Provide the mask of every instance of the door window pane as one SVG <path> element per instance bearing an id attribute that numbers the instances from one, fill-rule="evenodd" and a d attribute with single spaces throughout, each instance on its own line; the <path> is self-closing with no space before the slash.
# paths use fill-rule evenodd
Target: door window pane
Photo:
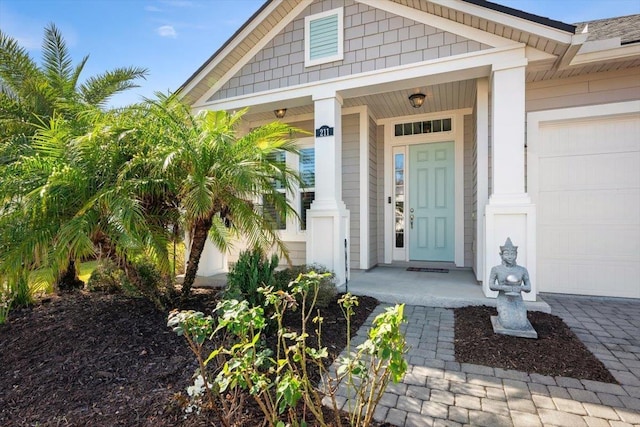
<path id="1" fill-rule="evenodd" d="M 394 195 L 394 204 L 395 210 L 394 215 L 395 221 L 394 220 L 395 248 L 404 248 L 405 217 L 404 214 L 404 194 L 405 190 L 404 185 L 404 153 L 397 153 L 394 157 L 395 188 Z"/>

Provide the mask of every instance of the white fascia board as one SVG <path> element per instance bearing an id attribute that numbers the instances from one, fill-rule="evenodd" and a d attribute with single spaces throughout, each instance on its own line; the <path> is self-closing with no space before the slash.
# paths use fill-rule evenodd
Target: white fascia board
<path id="1" fill-rule="evenodd" d="M 589 41 L 583 44 L 583 45 L 579 51 L 580 54 L 590 53 L 591 52 L 600 51 L 617 48 L 621 46 L 621 37 L 614 37 L 612 38 Z"/>
<path id="2" fill-rule="evenodd" d="M 308 6 L 312 3 L 313 0 L 302 0 L 275 26 L 256 44 L 230 69 L 217 81 L 195 102 L 198 104 L 204 102 L 208 99 L 227 82 L 280 32 Z M 198 81 L 207 75 L 211 70 L 217 66 L 221 59 L 225 57 L 238 45 L 239 41 L 248 36 L 262 20 L 268 16 L 276 6 L 283 2 L 281 0 L 274 1 L 274 7 L 269 7 L 254 20 L 254 24 L 248 27 L 236 38 L 235 43 L 232 43 L 218 55 L 220 59 L 213 62 L 202 71 L 198 77 Z"/>
<path id="3" fill-rule="evenodd" d="M 496 11 L 480 6 L 458 0 L 428 0 L 432 3 L 448 8 L 460 11 L 466 13 L 500 24 L 541 37 L 546 38 L 564 44 L 571 44 L 573 34 L 525 19 L 516 17 L 508 14 Z"/>
<path id="4" fill-rule="evenodd" d="M 617 48 L 585 53 L 579 53 L 574 57 L 569 66 L 573 66 L 586 65 L 595 62 L 601 62 L 618 61 L 630 59 L 633 57 L 640 57 L 640 43 L 636 44 L 623 46 Z"/>
<path id="5" fill-rule="evenodd" d="M 509 39 L 444 18 L 407 6 L 390 1 L 370 0 L 355 0 L 358 2 L 369 6 L 378 9 L 437 28 L 493 47 L 507 46 L 513 44 L 513 40 Z"/>
<path id="6" fill-rule="evenodd" d="M 322 98 L 328 93 L 342 93 L 344 98 L 366 94 L 372 94 L 412 87 L 428 78 L 429 85 L 489 76 L 492 67 L 496 64 L 513 64 L 525 57 L 525 44 L 515 43 L 512 45 L 406 65 L 319 81 L 291 87 L 276 89 L 193 105 L 194 110 L 208 109 L 219 110 L 236 110 L 251 106 L 258 106 L 262 104 L 277 104 L 283 101 L 298 102 L 310 96 Z"/>
<path id="7" fill-rule="evenodd" d="M 565 51 L 563 55 L 559 58 L 558 65 L 558 69 L 563 69 L 567 67 L 581 48 L 586 41 L 590 34 L 584 31 L 583 33 L 574 35 L 572 38 L 572 41 L 570 45 Z"/>

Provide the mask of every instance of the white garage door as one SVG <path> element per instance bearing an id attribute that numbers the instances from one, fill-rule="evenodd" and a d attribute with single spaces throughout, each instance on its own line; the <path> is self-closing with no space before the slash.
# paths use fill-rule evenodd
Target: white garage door
<path id="1" fill-rule="evenodd" d="M 640 112 L 624 115 L 540 123 L 538 140 L 538 191 L 537 200 L 538 222 L 538 272 L 537 279 L 539 291 L 577 294 L 640 298 Z"/>

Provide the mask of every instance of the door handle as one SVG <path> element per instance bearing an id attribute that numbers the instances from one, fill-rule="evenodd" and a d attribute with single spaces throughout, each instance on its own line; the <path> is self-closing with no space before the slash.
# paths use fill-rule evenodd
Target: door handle
<path id="1" fill-rule="evenodd" d="M 412 213 L 410 216 L 410 225 L 411 229 L 413 229 L 414 217 L 414 216 Z"/>

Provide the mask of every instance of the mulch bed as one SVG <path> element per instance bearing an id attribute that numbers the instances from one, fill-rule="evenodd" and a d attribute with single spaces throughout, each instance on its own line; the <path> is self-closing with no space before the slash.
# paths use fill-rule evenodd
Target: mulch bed
<path id="1" fill-rule="evenodd" d="M 0 326 L 0 426 L 185 426 L 218 425 L 215 416 L 210 413 L 184 418 L 184 414 L 177 406 L 176 393 L 183 393 L 196 367 L 196 362 L 183 340 L 166 327 L 167 313 L 159 310 L 147 300 L 115 295 L 79 293 L 52 297 L 31 308 L 12 311 L 8 324 Z M 322 337 L 332 356 L 337 356 L 345 345 L 345 330 L 342 315 L 336 303 L 322 311 L 324 321 Z M 199 290 L 186 307 L 204 311 L 215 307 L 217 300 L 213 292 Z M 378 303 L 374 298 L 361 297 L 353 322 L 353 332 L 358 329 Z M 248 405 L 242 425 L 262 425 L 263 415 Z"/>
<path id="2" fill-rule="evenodd" d="M 551 376 L 560 376 L 598 381 L 609 383 L 618 383 L 606 368 L 585 346 L 559 317 L 544 312 L 528 311 L 528 318 L 538 333 L 538 339 L 530 339 L 497 334 L 493 332 L 490 316 L 497 315 L 496 308 L 483 306 L 455 308 L 455 361 L 514 370 Z"/>

